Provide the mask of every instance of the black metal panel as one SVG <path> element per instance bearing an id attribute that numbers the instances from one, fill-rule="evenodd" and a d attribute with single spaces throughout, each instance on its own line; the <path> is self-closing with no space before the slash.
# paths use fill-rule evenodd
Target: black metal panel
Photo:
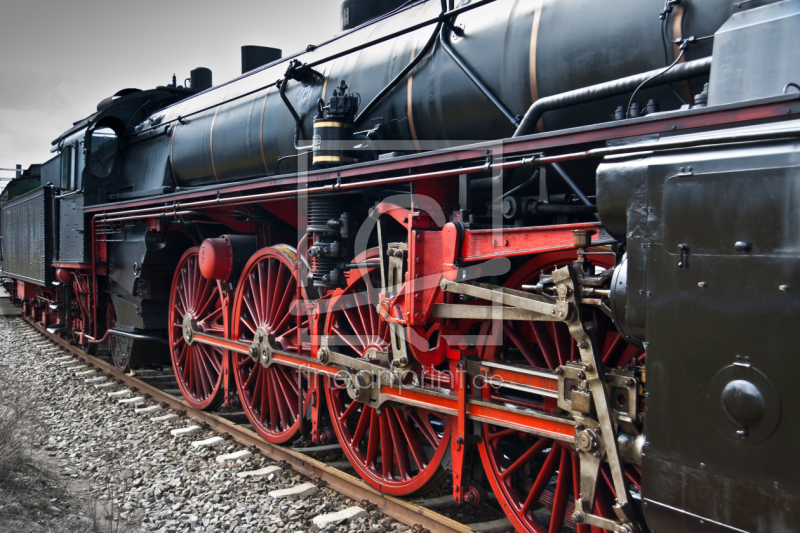
<path id="1" fill-rule="evenodd" d="M 800 305 L 800 230 L 800 172 L 794 143 L 687 151 L 620 164 L 620 171 L 629 172 L 636 163 L 647 180 L 646 227 L 634 227 L 636 245 L 629 240 L 629 258 L 640 263 L 645 275 L 636 282 L 629 278 L 629 291 L 646 298 L 647 379 L 646 447 L 643 462 L 643 493 L 646 517 L 651 530 L 672 532 L 743 531 L 763 533 L 800 530 L 800 465 L 786 454 L 800 438 L 800 425 L 793 423 L 793 415 L 800 407 L 796 376 L 800 373 L 800 358 L 793 357 L 800 342 L 800 330 L 796 327 Z M 727 388 L 753 387 L 758 392 L 743 400 L 750 414 L 725 409 Z M 678 245 L 684 246 L 683 262 Z"/>
<path id="2" fill-rule="evenodd" d="M 800 1 L 788 0 L 734 14 L 715 35 L 713 52 L 714 64 L 710 78 L 708 105 L 721 105 L 783 94 L 788 83 L 800 83 L 800 49 L 796 46 L 797 36 L 800 31 Z M 792 93 L 799 90 L 792 87 Z"/>
<path id="3" fill-rule="evenodd" d="M 57 187 L 60 186 L 61 180 L 61 172 L 60 155 L 54 157 L 42 165 L 41 172 L 41 185 L 43 186 L 52 185 Z"/>
<path id="4" fill-rule="evenodd" d="M 84 205 L 84 198 L 82 193 L 67 196 L 59 200 L 59 242 L 58 261 L 65 263 L 88 263 L 90 259 L 87 254 L 87 239 L 83 209 Z"/>
<path id="5" fill-rule="evenodd" d="M 41 285 L 47 285 L 51 282 L 52 274 L 50 266 L 52 257 L 52 246 L 48 230 L 52 220 L 50 210 L 50 188 L 38 188 L 2 206 L 2 217 L 3 275 L 9 277 Z"/>

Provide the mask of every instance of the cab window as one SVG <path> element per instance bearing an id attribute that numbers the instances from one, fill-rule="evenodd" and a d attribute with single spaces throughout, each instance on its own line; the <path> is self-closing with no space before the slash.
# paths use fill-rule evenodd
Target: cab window
<path id="1" fill-rule="evenodd" d="M 90 151 L 88 165 L 91 172 L 94 176 L 101 179 L 109 177 L 113 171 L 118 147 L 118 139 L 114 130 L 108 127 L 100 127 L 91 132 Z"/>
<path id="2" fill-rule="evenodd" d="M 61 156 L 61 189 L 71 191 L 76 189 L 76 157 L 74 145 L 66 145 L 62 151 Z"/>

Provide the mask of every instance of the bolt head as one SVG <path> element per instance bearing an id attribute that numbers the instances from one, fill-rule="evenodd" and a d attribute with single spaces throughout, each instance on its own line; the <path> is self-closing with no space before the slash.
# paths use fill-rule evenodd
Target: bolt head
<path id="1" fill-rule="evenodd" d="M 575 511 L 572 515 L 572 521 L 576 523 L 577 524 L 581 524 L 583 521 L 583 517 L 582 513 Z"/>

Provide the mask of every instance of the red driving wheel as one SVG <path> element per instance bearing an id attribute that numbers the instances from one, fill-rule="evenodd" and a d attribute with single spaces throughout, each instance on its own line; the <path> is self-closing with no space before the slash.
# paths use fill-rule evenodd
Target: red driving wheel
<path id="1" fill-rule="evenodd" d="M 575 500 L 579 494 L 579 463 L 568 444 L 485 423 L 483 427 L 484 437 L 478 447 L 486 475 L 501 506 L 518 531 L 528 533 L 558 533 L 563 529 L 586 533 L 600 533 L 600 528 L 574 524 L 571 520 Z M 484 346 L 481 356 L 484 360 L 501 361 L 548 369 L 554 369 L 567 361 L 579 359 L 577 346 L 565 324 L 550 322 L 527 322 L 503 321 L 503 336 L 499 340 L 488 322 L 481 332 L 493 339 Z M 611 326 L 611 321 L 604 316 L 598 316 L 598 342 L 602 346 L 603 362 L 609 367 L 644 363 L 644 351 L 627 343 Z M 540 274 L 575 261 L 575 251 L 538 255 L 513 274 L 503 286 L 520 290 L 523 284 L 536 284 Z M 484 398 L 539 410 L 555 408 L 542 398 L 515 394 L 511 389 L 486 387 L 483 391 Z M 593 509 L 600 516 L 613 518 L 614 491 L 610 473 L 606 464 L 602 469 Z M 632 465 L 626 465 L 626 477 L 640 490 L 640 471 Z M 603 256 L 593 263 L 606 269 L 614 264 Z"/>
<path id="2" fill-rule="evenodd" d="M 306 289 L 298 280 L 298 272 L 294 267 L 297 260 L 296 250 L 289 246 L 280 245 L 263 249 L 254 254 L 245 267 L 236 291 L 232 311 L 231 338 L 248 343 L 253 342 L 258 331 L 272 336 L 282 350 L 306 356 L 311 356 L 309 320 L 304 304 L 307 299 Z M 265 439 L 274 443 L 283 443 L 294 437 L 300 428 L 301 416 L 308 411 L 310 380 L 318 378 L 283 365 L 274 364 L 266 368 L 247 355 L 233 354 L 233 370 L 240 399 L 246 414 L 256 431 Z"/>
<path id="3" fill-rule="evenodd" d="M 214 409 L 222 403 L 224 394 L 222 379 L 225 350 L 198 343 L 186 344 L 183 334 L 183 321 L 187 314 L 193 318 L 197 326 L 198 330 L 224 337 L 227 318 L 224 311 L 220 291 L 215 281 L 204 278 L 200 272 L 198 262 L 199 248 L 194 247 L 187 250 L 180 260 L 173 279 L 169 307 L 169 336 L 171 359 L 177 382 L 184 397 L 191 406 L 197 409 Z"/>
<path id="4" fill-rule="evenodd" d="M 406 407 L 385 403 L 377 410 L 351 399 L 344 385 L 336 380 L 328 380 L 326 392 L 331 420 L 340 444 L 357 473 L 368 483 L 381 492 L 396 496 L 424 493 L 441 485 L 448 473 L 440 466 L 448 450 L 452 423 L 450 416 L 423 409 Z M 325 330 L 331 349 L 358 358 L 364 357 L 370 349 L 385 351 L 390 350 L 390 334 L 388 324 L 381 320 L 377 311 L 380 280 L 378 268 L 351 271 L 346 288 L 337 290 L 331 301 Z"/>

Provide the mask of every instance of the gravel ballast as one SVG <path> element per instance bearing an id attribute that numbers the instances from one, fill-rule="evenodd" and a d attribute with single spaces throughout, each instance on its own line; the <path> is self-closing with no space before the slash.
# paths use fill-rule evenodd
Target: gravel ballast
<path id="1" fill-rule="evenodd" d="M 309 479 L 288 469 L 269 469 L 262 475 L 244 475 L 276 464 L 263 456 L 228 439 L 211 447 L 191 444 L 221 436 L 201 425 L 200 431 L 173 436 L 170 431 L 199 424 L 183 416 L 165 419 L 172 411 L 135 412 L 133 403 L 119 403 L 120 395 L 110 397 L 108 388 L 96 388 L 98 376 L 77 377 L 60 364 L 67 352 L 45 342 L 43 336 L 20 318 L 0 317 L 0 364 L 21 384 L 28 386 L 37 402 L 39 418 L 43 424 L 42 449 L 58 460 L 58 474 L 82 483 L 86 492 L 119 509 L 119 515 L 129 531 L 187 532 L 222 531 L 233 533 L 335 531 L 359 533 L 402 532 L 411 529 L 375 511 L 353 514 L 355 519 L 319 527 L 312 520 L 321 515 L 343 511 L 362 504 L 322 486 L 314 495 L 297 498 L 272 498 L 269 493 L 309 483 Z M 151 399 L 146 406 L 156 405 Z"/>

